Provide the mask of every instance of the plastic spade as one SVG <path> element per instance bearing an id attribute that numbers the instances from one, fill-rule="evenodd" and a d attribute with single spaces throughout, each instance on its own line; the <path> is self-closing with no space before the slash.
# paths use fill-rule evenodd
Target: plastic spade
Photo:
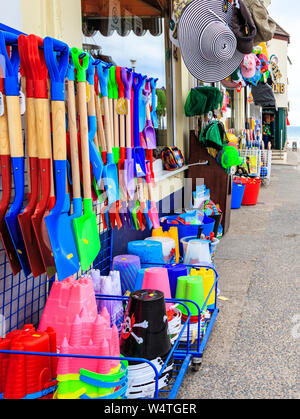
<path id="1" fill-rule="evenodd" d="M 48 214 L 55 202 L 52 175 L 52 165 L 51 134 L 48 93 L 48 73 L 43 51 L 43 40 L 33 35 L 28 36 L 29 58 L 34 79 L 34 90 L 35 100 L 34 98 L 36 121 L 36 130 L 38 146 L 39 168 L 40 196 L 40 200 L 31 219 L 35 234 L 35 237 L 39 246 L 41 256 L 47 273 L 50 279 L 56 273 L 56 269 L 51 246 L 45 222 L 45 218 Z"/>
<path id="2" fill-rule="evenodd" d="M 101 181 L 104 167 L 102 159 L 100 155 L 99 150 L 96 146 L 94 140 L 97 134 L 97 122 L 95 100 L 95 91 L 94 87 L 95 77 L 95 61 L 90 55 L 89 60 L 89 65 L 87 71 L 87 80 L 89 84 L 90 88 L 90 98 L 88 104 L 88 112 L 89 134 L 89 146 L 90 160 L 92 164 L 93 169 L 93 173 L 95 177 L 97 184 L 98 189 L 102 188 L 101 187 Z"/>
<path id="3" fill-rule="evenodd" d="M 69 216 L 70 206 L 70 196 L 66 192 L 67 186 L 66 182 L 67 176 L 67 164 L 66 160 L 67 156 L 66 137 L 65 102 L 65 80 L 69 63 L 69 48 L 66 44 L 49 37 L 45 37 L 44 46 L 45 58 L 51 81 L 51 100 L 53 131 L 53 151 L 56 189 L 56 203 L 49 215 L 45 220 L 51 244 L 57 271 L 58 279 L 61 281 L 77 273 L 80 268 L 79 259 L 72 226 L 73 218 Z"/>
<path id="4" fill-rule="evenodd" d="M 120 157 L 118 166 L 119 172 L 119 177 L 120 193 L 122 194 L 121 201 L 121 205 L 120 216 L 122 220 L 123 225 L 128 224 L 130 227 L 130 216 L 129 211 L 127 207 L 127 191 L 125 183 L 125 176 L 124 168 L 125 170 L 126 148 L 126 142 L 125 119 L 126 110 L 125 95 L 125 91 L 124 84 L 122 80 L 122 67 L 116 67 L 116 78 L 118 85 L 119 98 L 117 106 L 118 116 L 119 114 L 120 132 Z"/>
<path id="5" fill-rule="evenodd" d="M 134 73 L 133 77 L 134 97 L 134 149 L 135 171 L 135 176 L 138 178 L 147 176 L 146 174 L 145 150 L 141 147 L 140 142 L 139 119 L 139 97 L 141 89 L 144 89 L 145 85 L 146 76 L 142 76 L 141 74 Z"/>
<path id="6" fill-rule="evenodd" d="M 109 89 L 108 94 L 110 106 L 112 106 L 113 111 L 110 115 L 111 120 L 111 124 L 113 127 L 113 152 L 115 164 L 118 165 L 120 157 L 119 132 L 119 117 L 117 109 L 118 102 L 119 96 L 118 85 L 116 77 L 116 66 L 111 66 L 109 70 L 110 74 L 109 83 Z"/>
<path id="7" fill-rule="evenodd" d="M 107 164 L 104 168 L 103 174 L 103 178 L 109 206 L 114 208 L 114 204 L 116 204 L 119 200 L 119 189 L 118 172 L 117 168 L 115 164 L 113 153 L 113 138 L 111 130 L 110 111 L 109 109 L 108 92 L 109 70 L 110 66 L 100 61 L 97 66 L 97 70 L 101 88 L 101 92 L 103 100 L 104 110 L 105 126 L 105 130 L 107 146 Z"/>
<path id="8" fill-rule="evenodd" d="M 96 108 L 97 126 L 98 138 L 100 142 L 100 150 L 101 154 L 102 152 L 106 147 L 106 141 L 105 137 L 104 126 L 102 117 L 101 106 L 100 98 L 99 81 L 97 70 L 97 66 L 95 66 L 95 79 L 94 83 L 95 89 L 95 104 Z M 106 160 L 106 154 L 105 156 L 105 162 Z"/>
<path id="9" fill-rule="evenodd" d="M 112 91 L 112 94 L 108 93 L 109 97 L 113 97 L 113 115 L 110 114 L 110 117 L 113 117 L 113 133 L 114 131 L 113 139 L 114 137 L 113 143 L 114 145 L 112 149 L 115 164 L 118 165 L 120 159 L 119 136 L 119 117 L 117 109 L 119 93 L 118 92 L 118 86 L 116 78 L 116 67 L 112 66 L 109 69 L 110 74 L 109 85 Z M 119 213 L 120 207 L 119 196 L 116 201 L 110 208 L 109 212 L 110 220 L 113 229 L 116 223 L 119 230 L 122 226 L 122 221 Z M 118 197 L 119 195 L 119 188 L 118 190 Z"/>
<path id="10" fill-rule="evenodd" d="M 146 117 L 147 121 L 146 122 L 146 126 L 144 129 L 143 133 L 145 141 L 145 148 L 150 149 L 156 149 L 157 146 L 155 129 L 154 128 L 152 124 L 151 118 L 150 105 L 151 104 L 147 103 L 146 108 Z M 150 80 L 147 80 L 145 88 L 145 92 L 148 99 L 151 92 Z"/>
<path id="11" fill-rule="evenodd" d="M 26 99 L 27 133 L 27 145 L 29 162 L 30 178 L 31 192 L 28 204 L 23 213 L 18 216 L 20 226 L 25 244 L 30 265 L 33 276 L 37 277 L 46 272 L 46 271 L 35 234 L 31 219 L 34 213 L 39 200 L 40 188 L 38 172 L 39 171 L 38 148 L 36 126 L 34 95 L 34 78 L 32 70 L 32 64 L 29 59 L 30 55 L 29 50 L 29 38 L 23 35 L 20 35 L 18 41 L 21 64 L 26 80 Z"/>
<path id="12" fill-rule="evenodd" d="M 96 216 L 93 211 L 93 206 L 91 194 L 91 185 L 90 162 L 89 149 L 88 126 L 88 119 L 86 101 L 87 103 L 86 88 L 86 68 L 82 67 L 79 60 L 86 57 L 86 53 L 73 47 L 72 54 L 73 62 L 77 71 L 77 84 L 80 122 L 81 142 L 82 165 L 83 169 L 84 215 L 79 218 L 74 220 L 74 227 L 77 240 L 77 245 L 79 253 L 82 270 L 85 271 L 89 268 L 99 254 L 101 247 L 99 234 Z"/>
<path id="13" fill-rule="evenodd" d="M 132 128 L 131 119 L 131 106 L 133 75 L 132 70 L 122 68 L 121 75 L 125 90 L 125 101 L 127 113 L 126 116 L 126 159 L 124 163 L 124 182 L 129 196 L 131 200 L 134 199 L 135 191 L 135 166 L 133 156 L 133 151 L 131 145 Z"/>
<path id="14" fill-rule="evenodd" d="M 31 272 L 31 270 L 27 256 L 26 250 L 18 220 L 18 216 L 22 209 L 24 194 L 24 152 L 22 128 L 20 109 L 18 75 L 20 63 L 17 40 L 19 36 L 6 32 L 0 32 L 0 53 L 4 56 L 5 62 L 5 79 L 4 81 L 7 105 L 8 125 L 10 144 L 10 150 L 14 180 L 15 188 L 15 195 L 14 200 L 8 212 L 5 217 L 5 221 L 12 239 L 17 254 L 25 276 L 28 276 Z M 11 46 L 11 50 L 10 59 L 7 50 Z"/>
<path id="15" fill-rule="evenodd" d="M 0 116 L 0 162 L 2 185 L 2 197 L 0 203 L 0 237 L 8 259 L 13 275 L 15 275 L 21 271 L 21 265 L 5 221 L 5 216 L 10 203 L 11 193 L 11 163 L 9 139 L 8 125 L 6 103 L 6 99 L 4 89 L 4 81 L 0 77 L 0 90 L 3 95 L 4 112 L 2 116 Z"/>
<path id="16" fill-rule="evenodd" d="M 153 191 L 152 187 L 153 183 L 153 179 L 151 166 L 152 162 L 151 161 L 151 157 L 149 157 L 150 159 L 147 163 L 147 173 L 146 180 L 148 185 L 148 189 L 150 204 L 150 208 L 148 211 L 148 215 L 155 230 L 160 228 L 160 224 L 159 215 L 156 205 L 156 203 L 153 198 Z M 149 149 L 149 153 L 152 153 L 151 149 L 150 151 Z"/>
<path id="17" fill-rule="evenodd" d="M 106 125 L 110 119 L 109 117 L 104 120 L 104 124 L 103 122 L 102 113 L 105 117 L 104 113 L 103 98 L 101 102 L 99 97 L 99 108 L 98 113 L 96 112 L 98 121 L 98 125 L 103 131 L 100 138 L 102 138 L 101 149 L 102 158 L 105 163 L 103 178 L 106 174 L 107 158 L 107 136 L 108 134 L 107 129 L 111 134 L 111 126 L 107 127 Z M 101 97 L 102 95 L 102 90 L 108 96 L 109 71 L 110 65 L 103 63 L 99 60 L 97 61 L 96 70 L 99 85 L 101 86 Z M 110 226 L 109 209 L 108 196 L 106 191 L 106 197 L 105 204 L 101 210 L 101 215 L 104 228 L 106 231 Z M 95 92 L 99 91 L 98 85 Z M 105 183 L 103 180 L 103 186 Z M 113 220 L 113 224 L 116 222 Z M 102 126 L 100 125 L 102 121 Z"/>
<path id="18" fill-rule="evenodd" d="M 71 164 L 72 172 L 73 202 L 73 214 L 70 216 L 73 220 L 82 216 L 82 199 L 81 195 L 80 174 L 79 158 L 78 139 L 78 133 L 77 126 L 75 87 L 75 68 L 73 64 L 72 57 L 70 59 L 67 77 L 68 79 L 68 125 L 70 136 Z"/>
<path id="19" fill-rule="evenodd" d="M 151 79 L 152 97 L 152 109 L 151 116 L 154 128 L 157 129 L 159 128 L 157 116 L 156 109 L 156 89 L 157 83 L 159 79 Z"/>

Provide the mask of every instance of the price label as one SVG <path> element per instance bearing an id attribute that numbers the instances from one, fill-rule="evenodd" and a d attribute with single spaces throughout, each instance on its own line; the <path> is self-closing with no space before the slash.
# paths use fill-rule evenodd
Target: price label
<path id="1" fill-rule="evenodd" d="M 5 112 L 5 108 L 3 96 L 2 92 L 0 92 L 0 117 L 2 117 L 3 116 Z"/>
<path id="2" fill-rule="evenodd" d="M 122 116 L 123 115 L 127 115 L 128 113 L 127 105 L 125 100 L 126 99 L 122 98 L 118 100 L 117 105 L 117 110 L 118 114 Z"/>
<path id="3" fill-rule="evenodd" d="M 20 104 L 20 109 L 21 115 L 24 115 L 26 111 L 26 101 L 24 93 L 21 90 L 19 94 Z"/>

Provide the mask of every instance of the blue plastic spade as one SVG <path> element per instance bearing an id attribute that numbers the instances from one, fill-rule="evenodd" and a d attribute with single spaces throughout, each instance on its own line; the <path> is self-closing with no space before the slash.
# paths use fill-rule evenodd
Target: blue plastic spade
<path id="1" fill-rule="evenodd" d="M 21 118 L 19 100 L 19 90 L 18 75 L 20 64 L 20 59 L 18 49 L 18 35 L 6 32 L 0 32 L 0 52 L 5 60 L 5 66 L 4 70 L 5 78 L 4 82 L 7 101 L 8 124 L 10 143 L 10 149 L 15 189 L 15 195 L 14 200 L 5 218 L 6 224 L 25 276 L 29 275 L 31 271 L 22 234 L 18 220 L 18 216 L 22 211 L 24 196 L 24 150 Z M 9 58 L 7 47 L 11 47 L 11 53 Z"/>
<path id="2" fill-rule="evenodd" d="M 44 41 L 44 46 L 45 58 L 51 82 L 51 97 L 53 128 L 53 151 L 56 189 L 56 203 L 50 214 L 45 220 L 54 257 L 58 278 L 61 281 L 77 273 L 80 268 L 79 258 L 73 228 L 73 218 L 69 216 L 70 208 L 70 195 L 66 193 L 67 165 L 66 129 L 65 118 L 65 79 L 69 63 L 69 48 L 66 44 L 48 37 Z"/>
<path id="3" fill-rule="evenodd" d="M 90 88 L 90 99 L 88 105 L 88 111 L 89 133 L 89 145 L 90 159 L 93 169 L 93 173 L 96 180 L 98 189 L 101 189 L 101 182 L 103 171 L 104 165 L 100 154 L 94 142 L 94 139 L 97 133 L 97 121 L 95 105 L 95 93 L 94 86 L 96 65 L 96 61 L 90 55 L 89 60 L 89 66 L 86 74 L 87 78 Z"/>
<path id="4" fill-rule="evenodd" d="M 159 79 L 151 79 L 152 95 L 152 109 L 151 116 L 153 125 L 155 129 L 157 129 L 159 128 L 157 115 L 156 108 L 156 89 L 157 83 Z"/>

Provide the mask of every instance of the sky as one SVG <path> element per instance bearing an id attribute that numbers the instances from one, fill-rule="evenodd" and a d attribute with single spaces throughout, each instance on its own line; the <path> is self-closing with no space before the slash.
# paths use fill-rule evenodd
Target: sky
<path id="1" fill-rule="evenodd" d="M 272 0 L 271 4 L 268 9 L 269 12 L 273 19 L 285 30 L 291 35 L 291 41 L 288 54 L 292 62 L 292 66 L 289 66 L 289 72 L 288 76 L 289 80 L 289 92 L 290 108 L 289 119 L 292 126 L 300 126 L 300 47 L 300 0 Z"/>
<path id="2" fill-rule="evenodd" d="M 115 32 L 111 37 L 104 37 L 99 32 L 92 38 L 86 38 L 83 40 L 87 43 L 97 44 L 101 46 L 103 55 L 111 56 L 112 58 L 118 66 L 131 67 L 131 59 L 136 59 L 136 71 L 148 76 L 148 77 L 159 78 L 158 87 L 165 87 L 165 56 L 164 35 L 158 36 L 151 36 L 148 31 L 146 35 L 141 37 L 137 36 L 132 32 L 127 37 L 121 37 Z"/>

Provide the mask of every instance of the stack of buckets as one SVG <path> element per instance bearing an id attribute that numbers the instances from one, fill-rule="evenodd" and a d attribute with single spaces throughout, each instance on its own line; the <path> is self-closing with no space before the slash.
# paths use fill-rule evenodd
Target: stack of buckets
<path id="1" fill-rule="evenodd" d="M 177 290 L 176 295 L 176 299 L 183 300 L 189 300 L 195 302 L 198 306 L 192 303 L 188 303 L 186 304 L 191 314 L 189 337 L 189 340 L 193 340 L 198 337 L 202 338 L 205 334 L 210 316 L 208 309 L 215 307 L 216 294 L 215 290 L 211 291 L 215 282 L 214 270 L 204 267 L 199 269 L 192 269 L 190 275 L 178 278 Z M 188 318 L 188 312 L 184 306 L 179 307 L 182 313 L 182 318 L 183 322 L 186 322 Z M 188 330 L 186 328 L 180 340 L 187 342 L 188 336 L 187 338 Z M 200 337 L 198 332 L 199 326 L 200 322 Z M 203 307 L 206 300 L 207 300 L 207 306 Z"/>
<path id="2" fill-rule="evenodd" d="M 169 332 L 167 311 L 170 310 L 169 304 L 165 303 L 164 293 L 158 290 L 159 278 L 163 280 L 159 268 L 155 268 L 152 272 L 146 269 L 144 282 L 146 286 L 155 285 L 155 287 L 137 291 L 131 294 L 126 311 L 120 340 L 121 354 L 126 357 L 133 358 L 139 358 L 141 361 L 133 361 L 129 362 L 128 373 L 128 390 L 126 395 L 128 399 L 149 398 L 153 398 L 155 394 L 156 384 L 156 379 L 158 378 L 158 388 L 160 389 L 168 385 L 171 378 L 174 364 L 172 355 L 162 375 L 157 378 L 153 368 L 147 363 L 141 360 L 145 360 L 150 361 L 159 372 L 169 357 L 172 347 Z M 166 269 L 166 277 L 168 273 Z"/>
<path id="3" fill-rule="evenodd" d="M 261 179 L 257 178 L 256 179 L 248 178 L 236 178 L 233 183 L 232 196 L 232 209 L 239 209 L 243 206 L 253 206 L 257 205 L 261 184 Z"/>

